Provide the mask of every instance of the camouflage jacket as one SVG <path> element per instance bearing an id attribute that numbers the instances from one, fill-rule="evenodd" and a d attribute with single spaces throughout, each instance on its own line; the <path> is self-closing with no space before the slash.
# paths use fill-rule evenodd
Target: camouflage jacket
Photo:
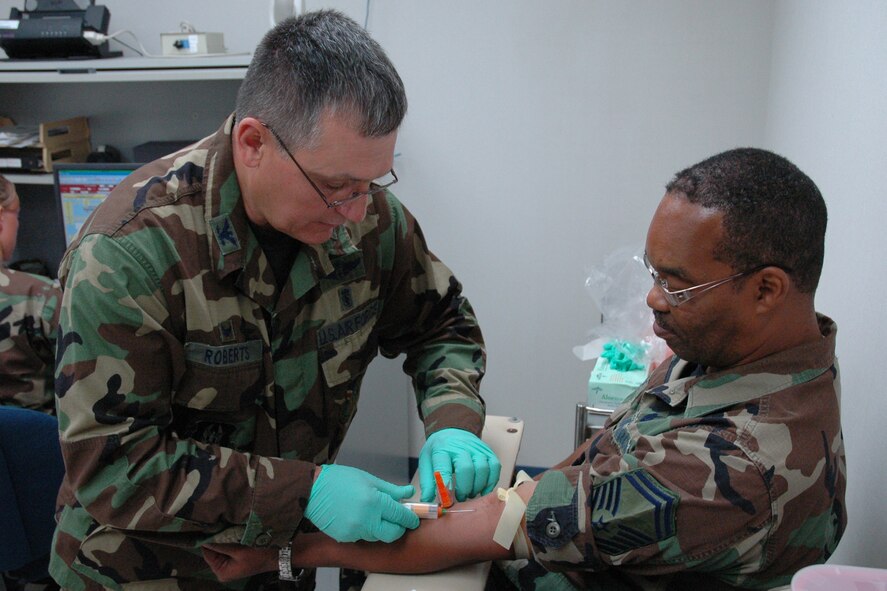
<path id="1" fill-rule="evenodd" d="M 61 291 L 53 281 L 41 276 L 0 267 L 0 405 L 17 406 L 55 414 L 55 404 L 53 386 L 56 334 L 60 309 Z"/>
<path id="2" fill-rule="evenodd" d="M 840 422 L 838 365 L 834 356 L 836 326 L 829 318 L 818 316 L 823 339 L 726 371 L 707 374 L 675 356 L 656 369 L 632 400 L 612 414 L 604 430 L 581 446 L 572 456 L 542 476 L 527 508 L 525 538 L 535 560 L 514 562 L 508 566 L 511 578 L 520 580 L 521 589 L 572 589 L 560 570 L 579 587 L 590 589 L 697 589 L 741 588 L 764 589 L 789 584 L 793 573 L 804 566 L 825 561 L 837 545 L 846 524 L 844 501 L 846 466 Z"/>
<path id="3" fill-rule="evenodd" d="M 428 434 L 450 426 L 481 433 L 485 408 L 477 390 L 485 367 L 485 351 L 475 316 L 451 271 L 429 252 L 416 220 L 390 193 L 372 198 L 365 221 L 340 227 L 329 241 L 319 246 L 301 244 L 288 278 L 279 292 L 268 262 L 248 222 L 232 163 L 230 117 L 219 131 L 193 147 L 145 166 L 123 181 L 89 219 L 62 261 L 63 295 L 57 385 L 61 445 L 68 471 L 59 494 L 60 512 L 50 572 L 64 587 L 116 587 L 128 581 L 156 581 L 154 588 L 213 588 L 214 579 L 196 547 L 208 540 L 283 546 L 300 526 L 316 464 L 332 462 L 354 416 L 362 377 L 374 355 L 405 355 L 404 370 L 412 377 L 420 412 Z"/>

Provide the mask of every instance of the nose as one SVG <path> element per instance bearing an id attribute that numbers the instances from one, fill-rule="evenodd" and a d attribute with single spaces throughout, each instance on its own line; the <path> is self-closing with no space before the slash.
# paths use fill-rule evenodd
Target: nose
<path id="1" fill-rule="evenodd" d="M 669 306 L 661 289 L 658 284 L 654 281 L 646 297 L 646 303 L 648 307 L 655 311 L 666 312 L 669 310 Z"/>
<path id="2" fill-rule="evenodd" d="M 349 221 L 357 223 L 363 221 L 366 215 L 368 200 L 368 196 L 362 196 L 335 207 L 335 210 L 341 215 Z"/>

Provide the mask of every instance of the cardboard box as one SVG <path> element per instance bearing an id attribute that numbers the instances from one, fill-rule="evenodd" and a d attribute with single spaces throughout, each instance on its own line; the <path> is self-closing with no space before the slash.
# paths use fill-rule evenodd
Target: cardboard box
<path id="1" fill-rule="evenodd" d="M 648 368 L 625 371 L 621 371 L 611 368 L 609 360 L 600 356 L 596 361 L 595 366 L 590 375 L 588 386 L 588 405 L 600 409 L 613 410 L 620 406 L 628 396 L 646 381 L 648 374 Z"/>
<path id="2" fill-rule="evenodd" d="M 39 143 L 33 146 L 17 148 L 0 147 L 0 169 L 20 171 L 49 172 L 53 171 L 53 164 L 59 162 L 85 162 L 91 150 L 89 126 L 86 117 L 75 117 L 69 119 L 39 124 Z"/>

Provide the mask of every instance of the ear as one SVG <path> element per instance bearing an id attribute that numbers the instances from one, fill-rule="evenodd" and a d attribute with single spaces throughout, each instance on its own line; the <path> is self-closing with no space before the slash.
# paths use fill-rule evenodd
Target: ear
<path id="1" fill-rule="evenodd" d="M 788 296 L 791 288 L 791 280 L 789 276 L 783 269 L 773 266 L 769 266 L 758 272 L 754 277 L 755 284 L 756 310 L 759 313 L 767 313 L 782 305 Z"/>
<path id="2" fill-rule="evenodd" d="M 265 140 L 269 135 L 266 129 L 258 119 L 247 117 L 237 123 L 233 132 L 232 141 L 235 153 L 239 161 L 247 167 L 254 168 L 258 166 L 269 147 Z"/>

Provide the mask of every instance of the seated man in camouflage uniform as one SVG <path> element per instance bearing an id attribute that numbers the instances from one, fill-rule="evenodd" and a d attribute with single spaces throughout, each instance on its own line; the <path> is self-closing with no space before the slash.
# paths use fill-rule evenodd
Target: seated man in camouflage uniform
<path id="1" fill-rule="evenodd" d="M 478 512 L 426 522 L 394 544 L 334 544 L 326 537 L 293 549 L 295 565 L 329 564 L 393 572 L 422 572 L 482 559 L 514 559 L 502 565 L 509 579 L 521 589 L 764 589 L 786 585 L 800 567 L 825 561 L 834 550 L 845 528 L 845 461 L 840 422 L 838 366 L 834 355 L 836 327 L 832 320 L 815 312 L 814 295 L 822 267 L 827 211 L 816 185 L 788 160 L 762 149 L 737 149 L 714 156 L 675 175 L 649 226 L 644 260 L 655 282 L 646 299 L 655 316 L 654 330 L 674 352 L 623 407 L 614 412 L 602 432 L 580 446 L 570 458 L 515 490 L 528 503 L 525 517 L 510 549 L 491 541 L 503 504 L 493 495 L 469 502 Z M 277 568 L 273 555 L 215 546 L 204 553 L 217 574 L 225 578 Z"/>
<path id="2" fill-rule="evenodd" d="M 387 188 L 397 180 L 392 168 L 397 132 L 408 106 L 402 81 L 380 46 L 356 22 L 335 11 L 320 11 L 284 21 L 264 36 L 237 94 L 236 112 L 214 134 L 189 147 L 144 166 L 124 180 L 94 212 L 64 256 L 59 274 L 65 287 L 59 335 L 57 398 L 66 475 L 59 494 L 58 524 L 50 573 L 65 588 L 206 589 L 222 587 L 201 557 L 200 546 L 207 541 L 234 541 L 285 553 L 296 532 L 317 528 L 339 541 L 394 540 L 420 521 L 397 501 L 413 494 L 413 486 L 400 486 L 333 462 L 356 412 L 363 376 L 375 355 L 404 356 L 428 438 L 420 454 L 421 489 L 426 498 L 434 495 L 434 469 L 455 477 L 460 499 L 491 491 L 498 480 L 499 460 L 480 439 L 485 407 L 478 390 L 485 364 L 484 343 L 474 314 L 457 278 L 429 249 L 417 220 Z M 310 574 L 289 574 L 303 588 L 314 588 Z"/>
<path id="3" fill-rule="evenodd" d="M 7 268 L 5 264 L 13 255 L 17 241 L 21 203 L 14 184 L 0 174 L 0 406 L 12 406 L 37 410 L 55 415 L 55 403 L 53 387 L 56 335 L 60 308 L 61 290 L 51 279 L 43 276 Z"/>

